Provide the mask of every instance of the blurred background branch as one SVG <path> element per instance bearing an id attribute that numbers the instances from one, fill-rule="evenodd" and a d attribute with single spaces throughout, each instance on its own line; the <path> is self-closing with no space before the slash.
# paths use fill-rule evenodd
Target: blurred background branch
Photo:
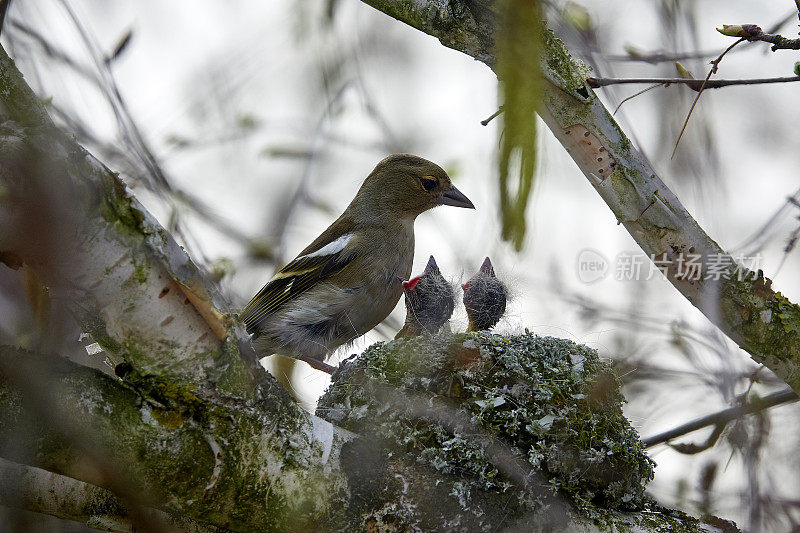
<path id="1" fill-rule="evenodd" d="M 657 445 L 706 427 L 713 426 L 721 432 L 729 422 L 749 414 L 755 413 L 769 408 L 798 400 L 798 395 L 791 389 L 786 389 L 768 395 L 762 398 L 757 397 L 749 400 L 743 400 L 741 405 L 735 406 L 691 421 L 665 432 L 643 439 L 644 444 L 649 447 Z"/>

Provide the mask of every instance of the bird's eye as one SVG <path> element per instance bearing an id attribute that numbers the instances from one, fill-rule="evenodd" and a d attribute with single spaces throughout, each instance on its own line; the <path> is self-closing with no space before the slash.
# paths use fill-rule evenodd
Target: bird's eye
<path id="1" fill-rule="evenodd" d="M 432 191 L 437 187 L 438 183 L 438 179 L 434 177 L 430 176 L 421 176 L 420 180 L 423 187 L 426 191 Z"/>

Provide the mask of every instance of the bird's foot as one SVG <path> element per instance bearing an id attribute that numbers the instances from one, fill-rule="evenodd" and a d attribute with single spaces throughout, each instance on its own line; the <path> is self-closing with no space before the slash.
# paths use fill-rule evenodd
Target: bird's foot
<path id="1" fill-rule="evenodd" d="M 331 374 L 338 368 L 328 364 L 322 361 L 305 356 L 298 356 L 297 358 L 302 361 L 306 362 L 310 366 L 315 369 Z"/>

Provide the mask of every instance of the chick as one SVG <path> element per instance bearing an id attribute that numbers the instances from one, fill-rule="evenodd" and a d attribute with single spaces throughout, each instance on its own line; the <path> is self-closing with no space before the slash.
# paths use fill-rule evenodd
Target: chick
<path id="1" fill-rule="evenodd" d="M 493 267 L 488 256 L 481 266 L 478 273 L 461 286 L 464 292 L 463 300 L 469 320 L 468 331 L 479 331 L 488 330 L 496 325 L 505 312 L 508 295 L 506 286 L 496 277 Z"/>
<path id="2" fill-rule="evenodd" d="M 405 297 L 405 303 L 407 312 L 404 326 L 398 333 L 395 338 L 418 336 L 424 333 L 431 334 L 436 334 L 452 315 L 454 308 L 455 293 L 451 284 L 442 276 L 433 256 L 431 256 L 422 274 L 402 283 Z"/>

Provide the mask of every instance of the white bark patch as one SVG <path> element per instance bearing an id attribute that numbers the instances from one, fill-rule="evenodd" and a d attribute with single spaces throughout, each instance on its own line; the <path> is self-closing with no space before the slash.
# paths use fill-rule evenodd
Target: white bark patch
<path id="1" fill-rule="evenodd" d="M 593 168 L 594 173 L 604 178 L 608 176 L 613 170 L 616 164 L 613 158 L 600 141 L 599 138 L 592 133 L 584 126 L 580 124 L 576 124 L 565 128 L 563 145 L 574 159 L 581 159 L 586 167 Z"/>
<path id="2" fill-rule="evenodd" d="M 141 417 L 142 422 L 149 425 L 154 426 L 158 426 L 158 422 L 156 420 L 152 415 L 150 408 L 145 405 L 143 405 L 139 410 Z"/>
<path id="3" fill-rule="evenodd" d="M 85 390 L 80 393 L 78 397 L 74 400 L 73 407 L 90 415 L 95 415 L 99 413 L 111 414 L 112 410 L 110 405 L 100 394 L 93 390 Z M 64 382 L 76 390 L 80 390 L 80 384 L 71 377 L 67 377 Z"/>
<path id="4" fill-rule="evenodd" d="M 214 455 L 215 462 L 209 482 L 204 488 L 204 493 L 208 493 L 216 484 L 221 474 L 222 462 L 222 450 L 211 434 L 207 434 L 206 439 Z"/>
<path id="5" fill-rule="evenodd" d="M 332 424 L 315 416 L 311 416 L 312 426 L 312 440 L 321 444 L 322 448 L 322 455 L 320 463 L 324 465 L 328 461 L 333 443 L 334 430 Z"/>
<path id="6" fill-rule="evenodd" d="M 74 271 L 83 275 L 83 282 L 79 283 L 73 278 L 76 287 L 91 295 L 91 303 L 99 310 L 107 333 L 114 339 L 138 339 L 140 349 L 156 352 L 166 346 L 179 346 L 183 349 L 170 350 L 170 365 L 185 363 L 185 369 L 196 379 L 204 379 L 202 365 L 198 365 L 195 357 L 218 349 L 219 341 L 203 317 L 191 306 L 177 284 L 161 263 L 151 260 L 142 253 L 135 262 L 124 244 L 107 231 L 103 231 L 76 252 Z M 161 363 L 148 359 L 152 367 L 144 368 L 146 372 L 153 372 Z M 164 287 L 170 288 L 165 294 Z"/>

